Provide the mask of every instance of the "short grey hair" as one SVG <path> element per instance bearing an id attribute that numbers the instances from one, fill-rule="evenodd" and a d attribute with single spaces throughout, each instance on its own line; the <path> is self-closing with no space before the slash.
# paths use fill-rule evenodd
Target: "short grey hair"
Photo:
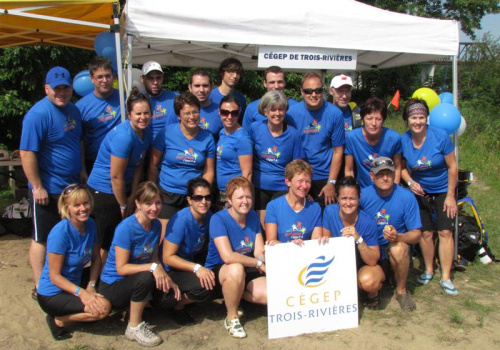
<path id="1" fill-rule="evenodd" d="M 260 114 L 265 115 L 265 111 L 270 108 L 275 107 L 283 107 L 286 111 L 288 108 L 288 99 L 283 92 L 279 91 L 269 91 L 262 97 L 260 101 L 258 106 L 258 110 Z"/>

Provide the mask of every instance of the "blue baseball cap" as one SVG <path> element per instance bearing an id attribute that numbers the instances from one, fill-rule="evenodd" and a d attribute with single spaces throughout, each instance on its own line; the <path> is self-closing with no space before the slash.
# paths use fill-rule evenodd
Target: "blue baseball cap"
<path id="1" fill-rule="evenodd" d="M 60 85 L 63 85 L 72 86 L 72 81 L 71 76 L 68 70 L 62 67 L 58 66 L 57 66 L 50 69 L 46 76 L 46 84 L 47 84 L 53 89 Z"/>

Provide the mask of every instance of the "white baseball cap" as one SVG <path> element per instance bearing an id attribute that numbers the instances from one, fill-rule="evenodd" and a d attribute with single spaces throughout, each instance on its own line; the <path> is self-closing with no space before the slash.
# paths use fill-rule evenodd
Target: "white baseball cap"
<path id="1" fill-rule="evenodd" d="M 344 85 L 348 85 L 352 87 L 353 85 L 352 78 L 349 76 L 345 74 L 340 74 L 338 75 L 337 75 L 332 79 L 330 87 L 337 88 L 338 88 Z"/>
<path id="2" fill-rule="evenodd" d="M 142 73 L 144 76 L 151 72 L 152 71 L 161 71 L 159 72 L 163 73 L 161 66 L 158 62 L 153 61 L 149 61 L 145 63 L 144 64 L 142 68 Z"/>

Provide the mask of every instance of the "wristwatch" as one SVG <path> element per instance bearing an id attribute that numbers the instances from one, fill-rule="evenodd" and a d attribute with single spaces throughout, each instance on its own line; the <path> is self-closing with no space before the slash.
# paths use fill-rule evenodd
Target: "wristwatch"
<path id="1" fill-rule="evenodd" d="M 358 240 L 357 240 L 354 242 L 358 245 L 364 242 L 364 241 L 363 237 L 360 236 Z"/>
<path id="2" fill-rule="evenodd" d="M 256 267 L 259 268 L 263 265 L 263 261 L 259 259 L 257 259 L 257 263 Z"/>
<path id="3" fill-rule="evenodd" d="M 157 263 L 152 263 L 149 270 L 152 274 L 154 272 L 158 265 Z"/>
<path id="4" fill-rule="evenodd" d="M 337 184 L 336 183 L 336 180 L 329 179 L 328 182 L 333 185 Z"/>
<path id="5" fill-rule="evenodd" d="M 96 284 L 94 283 L 89 283 L 89 286 L 93 288 L 97 287 L 96 286 Z"/>

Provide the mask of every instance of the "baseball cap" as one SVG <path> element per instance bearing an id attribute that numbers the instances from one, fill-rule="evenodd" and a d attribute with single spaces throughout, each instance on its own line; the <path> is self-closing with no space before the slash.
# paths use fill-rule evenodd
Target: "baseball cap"
<path id="1" fill-rule="evenodd" d="M 386 157 L 378 157 L 373 160 L 373 161 L 371 165 L 371 170 L 374 174 L 378 174 L 381 170 L 387 169 L 393 171 L 395 171 L 393 159 Z"/>
<path id="2" fill-rule="evenodd" d="M 72 86 L 72 81 L 71 76 L 68 70 L 62 67 L 58 66 L 51 68 L 48 72 L 46 76 L 46 84 L 47 84 L 53 89 L 60 85 Z"/>
<path id="3" fill-rule="evenodd" d="M 142 74 L 145 75 L 146 75 L 152 71 L 161 71 L 159 72 L 163 73 L 161 66 L 158 62 L 153 61 L 149 61 L 145 63 L 144 64 L 142 68 Z"/>
<path id="4" fill-rule="evenodd" d="M 345 74 L 340 74 L 333 77 L 333 78 L 330 86 L 334 88 L 338 88 L 343 85 L 346 85 L 353 86 L 352 78 L 349 76 Z"/>

